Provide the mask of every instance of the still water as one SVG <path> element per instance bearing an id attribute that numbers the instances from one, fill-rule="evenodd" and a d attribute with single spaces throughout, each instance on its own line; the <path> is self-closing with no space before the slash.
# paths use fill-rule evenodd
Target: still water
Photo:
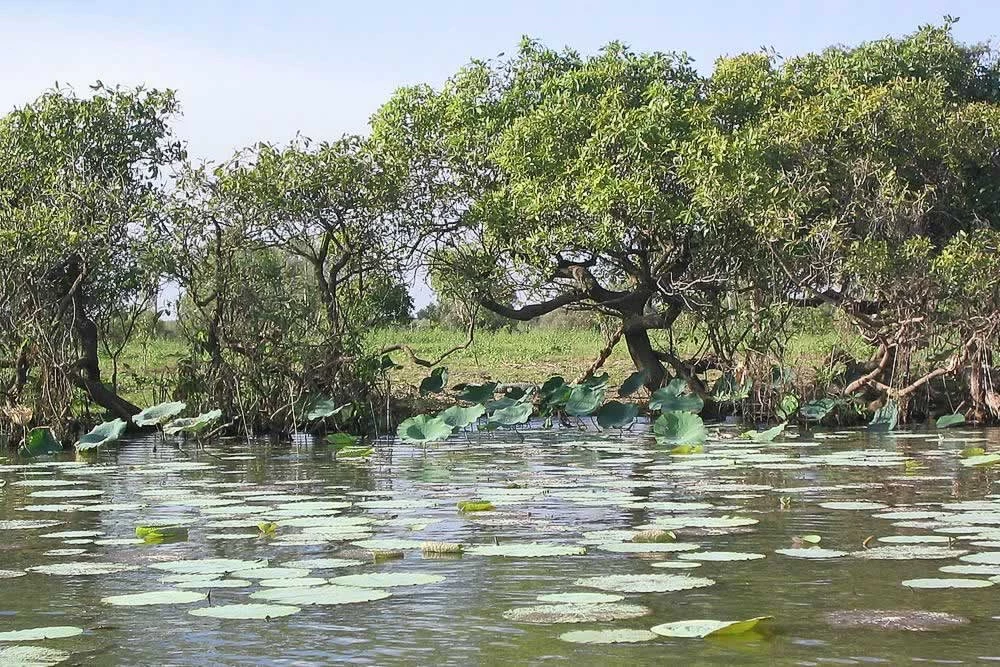
<path id="1" fill-rule="evenodd" d="M 127 441 L 101 451 L 97 462 L 0 460 L 0 639 L 5 632 L 67 625 L 83 632 L 62 638 L 0 641 L 0 664 L 137 665 L 479 665 L 954 664 L 1000 661 L 1000 598 L 989 577 L 1000 574 L 1000 492 L 993 467 L 971 466 L 959 453 L 970 446 L 1000 452 L 1000 430 L 933 430 L 887 434 L 856 432 L 792 432 L 776 443 L 752 444 L 724 431 L 698 454 L 673 455 L 639 433 L 613 435 L 567 430 L 457 439 L 423 448 L 381 442 L 370 461 L 341 460 L 323 443 L 223 442 L 199 449 L 151 438 Z M 348 604 L 277 603 L 290 615 L 263 619 L 225 619 L 199 615 L 197 610 L 260 602 L 260 591 L 326 585 L 331 578 L 360 574 L 395 575 L 374 583 L 363 577 L 333 581 L 338 585 L 364 584 L 376 599 Z M 730 637 L 660 637 L 630 644 L 573 643 L 559 637 L 577 630 L 636 629 L 695 619 L 729 621 L 772 615 L 751 633 Z M 935 632 L 854 626 L 830 612 L 881 610 L 907 624 L 907 611 L 944 612 L 962 618 Z M 558 603 L 538 601 L 538 595 L 600 593 L 625 598 L 601 604 L 600 621 L 586 620 L 595 603 L 572 606 L 569 618 L 517 617 L 517 609 Z M 165 590 L 195 591 L 193 602 L 132 606 L 109 604 L 106 597 Z M 474 548 L 500 545 L 499 552 L 526 544 L 561 545 L 560 555 L 485 555 Z M 136 526 L 184 525 L 187 529 L 159 544 L 138 543 Z M 635 530 L 671 530 L 677 548 L 631 541 Z M 206 574 L 177 560 L 234 559 L 246 562 Z M 462 543 L 463 556 L 423 553 L 425 542 Z M 459 512 L 456 503 L 472 498 L 492 501 L 493 511 Z M 666 576 L 685 589 L 633 593 Z M 29 663 L 9 649 L 27 646 L 53 649 Z M 606 575 L 660 575 L 659 579 L 599 580 Z M 253 574 L 264 558 L 273 570 L 263 579 Z M 402 550 L 403 559 L 372 558 L 391 549 Z M 278 525 L 273 534 L 261 534 L 262 521 Z M 974 583 L 916 582 L 922 579 L 966 580 Z M 396 574 L 435 575 L 409 580 Z"/>

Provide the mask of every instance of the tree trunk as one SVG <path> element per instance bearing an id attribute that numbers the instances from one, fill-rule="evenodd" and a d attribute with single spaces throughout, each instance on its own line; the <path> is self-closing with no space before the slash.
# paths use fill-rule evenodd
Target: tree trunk
<path id="1" fill-rule="evenodd" d="M 87 314 L 79 297 L 74 297 L 74 324 L 81 348 L 81 357 L 77 362 L 73 379 L 78 386 L 86 390 L 94 402 L 107 410 L 114 416 L 130 423 L 131 417 L 140 412 L 139 408 L 107 388 L 101 380 L 98 350 L 98 327 Z"/>
<path id="2" fill-rule="evenodd" d="M 625 329 L 624 336 L 630 356 L 637 370 L 646 372 L 647 380 L 645 385 L 651 392 L 660 388 L 666 376 L 666 371 L 652 345 L 647 329 Z"/>

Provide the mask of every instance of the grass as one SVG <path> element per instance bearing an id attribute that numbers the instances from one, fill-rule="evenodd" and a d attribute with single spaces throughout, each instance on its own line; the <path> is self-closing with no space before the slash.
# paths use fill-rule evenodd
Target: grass
<path id="1" fill-rule="evenodd" d="M 451 355 L 441 364 L 449 368 L 449 386 L 463 382 L 479 383 L 487 380 L 516 383 L 540 383 L 552 375 L 559 374 L 571 382 L 591 365 L 606 342 L 595 329 L 534 328 L 526 329 L 477 332 L 472 345 Z M 168 399 L 176 380 L 178 362 L 188 354 L 188 347 L 178 338 L 157 338 L 131 344 L 122 356 L 119 366 L 119 388 L 124 397 L 141 407 Z M 856 358 L 867 356 L 867 349 L 855 338 L 841 334 L 831 327 L 823 327 L 810 332 L 805 330 L 792 338 L 786 351 L 786 363 L 803 376 L 814 377 L 815 369 L 828 364 L 833 350 L 843 349 Z M 441 328 L 398 328 L 374 330 L 366 342 L 373 349 L 399 344 L 407 345 L 422 359 L 435 359 L 448 350 L 465 342 L 466 331 Z M 624 343 L 620 341 L 601 370 L 609 372 L 611 387 L 619 384 L 635 370 Z M 408 387 L 414 391 L 429 369 L 411 363 L 403 352 L 392 354 L 394 360 L 404 367 L 393 375 L 394 385 L 400 389 Z M 699 349 L 699 340 L 688 339 L 678 344 L 683 355 L 695 355 Z M 103 367 L 106 380 L 110 380 L 110 360 L 104 360 Z"/>

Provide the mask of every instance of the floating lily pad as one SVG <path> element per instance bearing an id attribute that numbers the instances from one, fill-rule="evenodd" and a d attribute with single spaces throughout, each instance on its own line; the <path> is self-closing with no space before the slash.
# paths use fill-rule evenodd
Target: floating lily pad
<path id="1" fill-rule="evenodd" d="M 16 578 L 18 577 L 25 576 L 27 572 L 20 570 L 14 570 L 4 569 L 0 571 L 0 579 Z"/>
<path id="2" fill-rule="evenodd" d="M 295 579 L 309 576 L 309 570 L 299 568 L 281 567 L 261 567 L 242 570 L 238 570 L 231 572 L 235 578 L 250 579 Z"/>
<path id="3" fill-rule="evenodd" d="M 269 561 L 265 560 L 252 561 L 233 559 L 193 559 L 154 563 L 149 566 L 155 569 L 182 574 L 221 574 L 267 567 Z"/>
<path id="4" fill-rule="evenodd" d="M 510 544 L 473 546 L 466 548 L 465 553 L 473 555 L 518 558 L 551 557 L 563 556 L 582 555 L 586 553 L 586 548 L 581 546 L 560 544 L 519 543 L 508 543 Z"/>
<path id="5" fill-rule="evenodd" d="M 13 646 L 0 649 L 0 667 L 51 667 L 69 659 L 71 654 L 66 651 L 38 646 Z"/>
<path id="6" fill-rule="evenodd" d="M 752 630 L 762 621 L 772 619 L 771 615 L 736 621 L 700 620 L 690 620 L 667 623 L 655 626 L 650 630 L 655 634 L 668 637 L 691 638 L 703 638 L 711 636 L 733 636 L 743 634 Z"/>
<path id="7" fill-rule="evenodd" d="M 616 553 L 663 553 L 693 551 L 699 549 L 700 545 L 692 543 L 674 542 L 647 542 L 643 543 L 633 542 L 625 542 L 623 543 L 610 543 L 602 544 L 597 547 L 601 550 Z"/>
<path id="8" fill-rule="evenodd" d="M 0 531 L 5 530 L 25 530 L 46 528 L 60 525 L 64 522 L 53 520 L 0 520 Z"/>
<path id="9" fill-rule="evenodd" d="M 775 550 L 775 553 L 795 558 L 816 559 L 827 559 L 844 557 L 849 555 L 848 552 L 816 547 L 810 548 L 787 548 Z"/>
<path id="10" fill-rule="evenodd" d="M 949 629 L 970 623 L 969 619 L 948 613 L 917 610 L 845 610 L 825 613 L 823 617 L 833 627 L 839 629 L 850 629 L 863 628 L 885 630 L 914 631 L 933 631 Z"/>
<path id="11" fill-rule="evenodd" d="M 309 570 L 316 570 L 335 569 L 360 565 L 365 564 L 365 561 L 352 559 L 330 558 L 319 558 L 315 559 L 306 559 L 288 562 L 281 565 L 285 567 L 301 568 Z"/>
<path id="12" fill-rule="evenodd" d="M 875 510 L 884 509 L 889 506 L 883 503 L 864 501 L 832 501 L 819 503 L 820 507 L 833 510 Z"/>
<path id="13" fill-rule="evenodd" d="M 660 574 L 639 574 L 635 575 L 612 575 L 584 578 L 574 581 L 575 585 L 626 593 L 671 592 L 706 587 L 714 585 L 715 581 L 707 578 L 693 577 L 686 575 Z"/>
<path id="14" fill-rule="evenodd" d="M 139 570 L 138 566 L 123 563 L 103 562 L 77 562 L 73 563 L 60 563 L 36 566 L 27 568 L 28 571 L 43 574 L 59 576 L 91 576 L 111 574 L 119 572 Z"/>
<path id="15" fill-rule="evenodd" d="M 899 560 L 944 559 L 960 557 L 968 552 L 963 550 L 951 549 L 947 547 L 928 545 L 890 545 L 892 546 L 877 547 L 852 553 L 851 555 L 859 558 L 877 560 Z"/>
<path id="16" fill-rule="evenodd" d="M 375 573 L 338 576 L 330 579 L 330 583 L 336 585 L 369 588 L 388 588 L 404 586 L 425 585 L 438 583 L 445 580 L 445 576 L 414 572 L 399 572 L 397 573 Z"/>
<path id="17" fill-rule="evenodd" d="M 253 585 L 251 581 L 238 579 L 224 578 L 226 579 L 208 579 L 194 580 L 183 582 L 179 582 L 175 584 L 177 588 L 186 589 L 206 589 L 229 588 L 245 588 Z"/>
<path id="18" fill-rule="evenodd" d="M 606 630 L 592 630 L 568 632 L 559 636 L 560 640 L 573 643 L 596 644 L 637 643 L 656 639 L 658 635 L 648 630 L 628 629 L 610 629 Z"/>
<path id="19" fill-rule="evenodd" d="M 193 591 L 161 590 L 134 594 L 129 594 L 105 597 L 101 599 L 101 603 L 117 606 L 140 606 L 186 604 L 205 600 L 207 595 Z"/>
<path id="20" fill-rule="evenodd" d="M 83 629 L 78 627 L 70 626 L 49 626 L 16 631 L 0 632 L 0 642 L 5 641 L 30 641 L 65 638 L 79 635 L 83 633 Z"/>
<path id="21" fill-rule="evenodd" d="M 279 588 L 255 592 L 249 597 L 252 599 L 299 606 L 324 605 L 338 605 L 359 603 L 380 600 L 390 597 L 390 592 L 379 589 L 333 585 L 310 587 Z"/>
<path id="22" fill-rule="evenodd" d="M 622 595 L 609 594 L 605 593 L 557 593 L 539 595 L 536 599 L 541 602 L 554 603 L 581 604 L 607 603 L 618 602 L 625 599 Z"/>
<path id="23" fill-rule="evenodd" d="M 251 604 L 234 604 L 204 607 L 192 610 L 188 613 L 195 616 L 235 620 L 264 620 L 291 615 L 301 611 L 300 607 L 272 604 Z"/>
<path id="24" fill-rule="evenodd" d="M 524 623 L 537 623 L 541 624 L 560 623 L 603 622 L 641 617 L 651 613 L 650 609 L 641 605 L 618 603 L 596 603 L 594 604 L 562 604 L 540 605 L 511 609 L 503 612 L 503 617 L 508 620 Z"/>
<path id="25" fill-rule="evenodd" d="M 983 588 L 992 586 L 993 582 L 987 580 L 975 579 L 951 578 L 918 578 L 918 579 L 903 580 L 902 585 L 909 588 L 928 589 L 961 588 Z"/>
<path id="26" fill-rule="evenodd" d="M 703 551 L 705 552 L 687 553 L 678 554 L 678 558 L 683 560 L 706 561 L 720 562 L 745 561 L 762 559 L 766 557 L 764 554 L 741 552 L 717 551 Z"/>

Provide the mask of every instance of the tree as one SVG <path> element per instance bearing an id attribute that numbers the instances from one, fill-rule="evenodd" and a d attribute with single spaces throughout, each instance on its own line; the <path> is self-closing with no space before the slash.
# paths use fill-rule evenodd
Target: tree
<path id="1" fill-rule="evenodd" d="M 761 254 L 780 268 L 787 292 L 803 302 L 831 304 L 847 315 L 875 349 L 869 369 L 844 388 L 848 394 L 865 388 L 905 403 L 935 378 L 966 373 L 973 416 L 982 419 L 988 409 L 1000 416 L 1000 397 L 987 379 L 1000 332 L 1000 189 L 1000 67 L 987 46 L 956 43 L 949 22 L 941 26 L 926 26 L 901 39 L 888 38 L 850 48 L 836 48 L 784 62 L 759 54 L 720 61 L 708 85 L 716 136 L 706 143 L 706 157 L 692 164 L 691 180 L 698 182 L 706 219 L 741 216 L 750 221 L 759 234 Z"/>
<path id="2" fill-rule="evenodd" d="M 462 281 L 480 306 L 510 319 L 529 320 L 569 305 L 618 317 L 632 359 L 654 389 L 665 379 L 664 360 L 682 374 L 686 366 L 668 350 L 655 350 L 648 332 L 671 327 L 682 311 L 697 312 L 735 283 L 746 265 L 752 230 L 739 219 L 723 220 L 717 227 L 699 216 L 692 187 L 683 177 L 685 161 L 697 151 L 704 126 L 705 84 L 684 56 L 660 53 L 638 54 L 615 42 L 591 58 L 569 51 L 557 52 L 525 39 L 514 57 L 470 63 L 437 91 L 423 85 L 398 91 L 374 118 L 373 140 L 408 168 L 411 206 L 422 211 L 436 244 L 429 254 L 430 269 Z M 509 306 L 511 294 L 524 306 Z"/>
<path id="3" fill-rule="evenodd" d="M 69 409 L 73 387 L 83 389 L 92 400 L 115 416 L 127 419 L 139 410 L 103 384 L 99 359 L 99 313 L 130 306 L 143 299 L 157 283 L 154 256 L 162 250 L 157 241 L 162 199 L 161 180 L 164 169 L 184 156 L 183 146 L 172 138 L 169 122 L 179 109 L 172 91 L 109 88 L 98 83 L 87 98 L 65 89 L 54 90 L 0 119 L 0 242 L 2 298 L 0 309 L 4 333 L 0 349 L 11 371 L 2 385 L 3 397 L 11 405 L 33 400 L 38 415 L 54 416 L 60 424 Z"/>

